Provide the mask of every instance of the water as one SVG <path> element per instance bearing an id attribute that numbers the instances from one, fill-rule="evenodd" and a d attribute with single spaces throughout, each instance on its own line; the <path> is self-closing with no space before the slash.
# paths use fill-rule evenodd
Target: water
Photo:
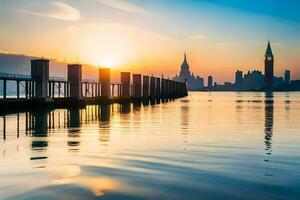
<path id="1" fill-rule="evenodd" d="M 1 137 L 0 150 L 0 199 L 198 199 L 300 199 L 300 93 L 190 93 L 188 97 L 165 103 L 153 105 L 137 105 L 89 106 L 85 109 L 42 111 L 7 115 L 0 118 Z"/>

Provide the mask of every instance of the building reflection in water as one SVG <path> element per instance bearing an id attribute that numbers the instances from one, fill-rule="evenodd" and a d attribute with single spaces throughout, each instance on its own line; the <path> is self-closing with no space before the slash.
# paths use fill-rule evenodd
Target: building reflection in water
<path id="1" fill-rule="evenodd" d="M 48 158 L 46 152 L 48 147 L 48 143 L 47 138 L 49 125 L 48 122 L 48 118 L 50 111 L 51 110 L 45 109 L 40 109 L 38 110 L 33 110 L 33 111 L 29 113 L 29 117 L 30 121 L 29 124 L 29 128 L 31 132 L 32 138 L 32 142 L 31 146 L 32 154 L 30 160 L 35 161 L 34 164 L 36 164 L 38 168 L 45 167 L 45 160 Z"/>
<path id="2" fill-rule="evenodd" d="M 181 117 L 180 115 L 181 121 L 181 125 L 182 133 L 186 134 L 188 131 L 189 121 L 188 123 L 189 119 L 189 100 L 182 100 L 181 103 Z"/>
<path id="3" fill-rule="evenodd" d="M 272 141 L 273 131 L 274 113 L 274 97 L 272 92 L 266 92 L 265 95 L 265 102 L 264 100 L 265 106 L 265 127 L 264 131 L 265 135 L 265 150 L 267 155 L 271 155 L 272 151 Z"/>
<path id="4" fill-rule="evenodd" d="M 183 135 L 183 142 L 186 143 L 188 142 L 189 125 L 189 100 L 181 100 L 181 105 L 180 109 L 181 109 L 180 113 L 181 113 L 180 117 L 181 123 L 181 132 Z M 187 148 L 187 145 L 184 145 L 184 149 L 186 152 Z"/>

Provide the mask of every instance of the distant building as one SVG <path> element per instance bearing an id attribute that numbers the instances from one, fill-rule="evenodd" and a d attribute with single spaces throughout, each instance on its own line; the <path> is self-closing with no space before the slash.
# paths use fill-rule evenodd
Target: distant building
<path id="1" fill-rule="evenodd" d="M 194 76 L 193 73 L 190 72 L 189 65 L 187 61 L 186 52 L 184 55 L 184 60 L 181 66 L 181 70 L 178 77 L 178 75 L 177 75 L 172 79 L 174 80 L 183 82 L 186 81 L 187 83 L 187 89 L 190 90 L 199 90 L 203 89 L 204 85 L 204 79 L 198 76 Z"/>
<path id="2" fill-rule="evenodd" d="M 290 71 L 289 70 L 285 70 L 284 78 L 284 82 L 287 84 L 290 84 Z"/>
<path id="3" fill-rule="evenodd" d="M 207 85 L 208 89 L 211 89 L 213 86 L 213 77 L 212 76 L 208 76 L 208 81 Z"/>
<path id="4" fill-rule="evenodd" d="M 242 89 L 243 81 L 243 72 L 238 70 L 237 70 L 235 74 L 235 83 L 236 89 Z"/>
<path id="5" fill-rule="evenodd" d="M 243 90 L 255 90 L 263 88 L 265 84 L 265 78 L 261 71 L 257 70 L 250 71 L 248 71 L 248 73 L 244 75 L 243 82 Z"/>
<path id="6" fill-rule="evenodd" d="M 282 77 L 278 77 L 274 76 L 273 79 L 273 88 L 275 89 L 279 86 L 284 83 L 284 78 Z"/>
<path id="7" fill-rule="evenodd" d="M 300 80 L 292 80 L 291 82 L 291 86 L 292 90 L 298 90 L 299 92 L 300 88 Z"/>
<path id="8" fill-rule="evenodd" d="M 274 58 L 271 47 L 270 42 L 269 40 L 267 48 L 265 55 L 265 88 L 268 89 L 272 89 L 273 85 L 274 67 Z"/>

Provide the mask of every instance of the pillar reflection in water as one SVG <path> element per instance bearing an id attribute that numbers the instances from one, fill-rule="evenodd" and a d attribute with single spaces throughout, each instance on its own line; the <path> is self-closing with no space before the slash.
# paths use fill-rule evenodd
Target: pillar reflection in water
<path id="1" fill-rule="evenodd" d="M 45 154 L 46 153 L 40 153 L 46 151 L 48 147 L 48 142 L 46 138 L 48 134 L 48 116 L 50 112 L 51 111 L 46 109 L 42 109 L 40 110 L 36 110 L 32 111 L 31 115 L 33 119 L 31 120 L 34 122 L 30 122 L 31 126 L 32 134 L 32 155 L 30 159 L 33 161 L 40 161 L 34 163 L 38 165 L 38 167 L 42 167 L 44 166 L 44 162 L 40 162 L 48 158 Z"/>
<path id="2" fill-rule="evenodd" d="M 120 110 L 121 114 L 126 114 L 130 113 L 131 105 L 130 103 L 125 103 L 120 105 Z"/>
<path id="3" fill-rule="evenodd" d="M 102 122 L 108 122 L 110 121 L 111 107 L 110 105 L 101 105 L 100 108 L 100 116 L 99 120 Z"/>
<path id="4" fill-rule="evenodd" d="M 100 108 L 99 124 L 100 128 L 99 137 L 100 142 L 105 146 L 107 146 L 110 139 L 110 123 L 111 109 L 111 105 L 101 105 Z"/>
<path id="5" fill-rule="evenodd" d="M 270 155 L 272 152 L 272 142 L 273 130 L 274 112 L 274 97 L 272 92 L 266 92 L 265 95 L 265 127 L 264 131 L 265 135 L 265 148 L 266 154 Z"/>
<path id="6" fill-rule="evenodd" d="M 80 117 L 81 117 L 79 108 L 70 108 L 72 109 L 68 109 L 69 116 L 68 119 L 68 138 L 69 138 L 67 143 L 70 148 L 69 149 L 69 150 L 74 151 L 78 151 L 79 149 L 80 148 L 76 148 L 80 145 L 79 139 L 78 139 L 80 136 Z"/>
<path id="7" fill-rule="evenodd" d="M 134 102 L 133 105 L 133 111 L 135 112 L 139 112 L 141 109 L 141 102 Z"/>

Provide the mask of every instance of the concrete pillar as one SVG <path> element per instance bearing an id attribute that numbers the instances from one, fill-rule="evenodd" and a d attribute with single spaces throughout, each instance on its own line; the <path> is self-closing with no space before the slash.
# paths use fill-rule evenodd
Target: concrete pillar
<path id="1" fill-rule="evenodd" d="M 70 83 L 70 97 L 72 98 L 81 99 L 82 97 L 82 65 L 78 64 L 70 64 L 72 65 L 68 65 L 68 80 Z"/>
<path id="2" fill-rule="evenodd" d="M 130 95 L 130 72 L 121 72 L 121 81 L 122 87 L 121 85 L 122 89 L 122 96 L 125 97 L 129 97 Z"/>
<path id="3" fill-rule="evenodd" d="M 7 91 L 6 93 L 7 89 L 7 80 L 3 80 L 3 99 L 6 99 L 7 95 Z"/>
<path id="4" fill-rule="evenodd" d="M 16 83 L 17 81 L 17 99 L 21 98 L 20 97 L 20 81 L 17 80 Z"/>
<path id="5" fill-rule="evenodd" d="M 168 93 L 167 88 L 168 85 L 167 84 L 167 79 L 163 79 L 164 85 L 164 97 L 165 99 L 168 95 L 168 94 L 167 91 Z"/>
<path id="6" fill-rule="evenodd" d="M 165 80 L 162 76 L 161 81 L 161 97 L 164 98 L 165 96 Z"/>
<path id="7" fill-rule="evenodd" d="M 145 98 L 149 98 L 149 76 L 143 76 L 143 97 Z"/>
<path id="8" fill-rule="evenodd" d="M 133 74 L 133 79 L 134 91 L 135 97 L 140 98 L 142 95 L 142 78 L 141 74 Z"/>
<path id="9" fill-rule="evenodd" d="M 174 85 L 175 82 L 173 80 L 169 80 L 171 81 L 171 96 L 173 97 L 175 95 L 174 90 L 175 86 Z"/>
<path id="10" fill-rule="evenodd" d="M 167 83 L 167 96 L 170 97 L 171 95 L 171 82 L 168 78 Z"/>
<path id="11" fill-rule="evenodd" d="M 108 68 L 102 68 L 100 69 L 99 70 L 99 80 L 101 87 L 101 96 L 106 97 L 110 97 L 111 92 L 110 81 L 110 69 Z"/>
<path id="12" fill-rule="evenodd" d="M 151 76 L 150 81 L 150 96 L 151 98 L 155 98 L 155 77 Z"/>
<path id="13" fill-rule="evenodd" d="M 47 99 L 48 97 L 48 89 L 49 71 L 49 60 L 42 59 L 39 59 L 35 60 L 31 60 L 31 75 L 33 79 L 35 82 L 35 93 L 34 97 L 40 99 Z"/>
<path id="14" fill-rule="evenodd" d="M 156 98 L 160 98 L 161 94 L 161 79 L 160 78 L 156 78 Z"/>

